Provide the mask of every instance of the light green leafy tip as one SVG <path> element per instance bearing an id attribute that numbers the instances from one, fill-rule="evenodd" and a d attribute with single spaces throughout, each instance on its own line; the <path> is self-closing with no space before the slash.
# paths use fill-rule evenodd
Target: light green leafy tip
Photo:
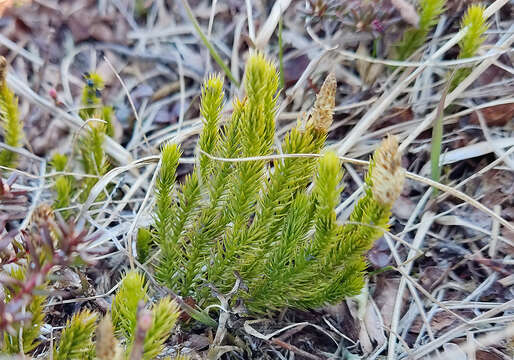
<path id="1" fill-rule="evenodd" d="M 79 145 L 80 148 L 81 160 L 85 173 L 91 175 L 95 175 L 95 177 L 86 177 L 83 181 L 82 192 L 80 195 L 80 199 L 82 202 L 86 201 L 93 186 L 98 182 L 99 178 L 107 172 L 109 168 L 109 161 L 103 147 L 105 136 L 106 126 L 102 123 L 93 121 L 88 124 L 86 132 L 81 138 Z"/>
<path id="2" fill-rule="evenodd" d="M 114 110 L 112 106 L 103 106 L 102 108 L 101 119 L 105 121 L 105 132 L 107 136 L 112 137 L 114 136 L 114 126 L 113 124 Z"/>
<path id="3" fill-rule="evenodd" d="M 114 132 L 113 127 L 113 112 L 112 107 L 102 106 L 101 94 L 104 84 L 102 79 L 97 73 L 92 73 L 84 75 L 85 83 L 82 94 L 82 108 L 79 113 L 80 117 L 87 122 L 80 135 L 79 147 L 79 151 L 81 155 L 81 160 L 85 173 L 96 177 L 87 177 L 82 180 L 81 191 L 79 199 L 81 202 L 85 202 L 89 196 L 91 190 L 98 181 L 100 177 L 106 174 L 110 166 L 108 158 L 103 148 L 106 135 L 112 136 Z M 106 193 L 101 193 L 99 198 L 103 197 Z"/>
<path id="4" fill-rule="evenodd" d="M 56 198 L 54 206 L 56 210 L 57 209 L 65 208 L 69 206 L 73 187 L 73 185 L 70 177 L 66 176 L 60 176 L 56 178 L 55 184 Z"/>
<path id="5" fill-rule="evenodd" d="M 7 64 L 5 58 L 1 57 L 0 60 L 0 123 L 3 133 L 3 142 L 12 147 L 20 147 L 21 145 L 24 134 L 23 129 L 23 123 L 19 117 L 18 100 L 9 88 L 5 79 L 7 68 L 6 70 Z M 2 149 L 0 152 L 0 165 L 7 167 L 14 167 L 16 163 L 17 154 L 7 149 Z"/>
<path id="6" fill-rule="evenodd" d="M 162 159 L 161 162 L 161 167 L 158 179 L 157 180 L 157 190 L 161 189 L 169 194 L 170 191 L 174 186 L 176 178 L 176 171 L 181 153 L 180 148 L 177 144 L 169 143 L 164 145 L 161 152 Z"/>
<path id="7" fill-rule="evenodd" d="M 34 296 L 26 309 L 30 319 L 22 322 L 23 327 L 21 332 L 23 349 L 20 349 L 19 327 L 16 328 L 16 335 L 14 335 L 4 332 L 3 337 L 4 343 L 0 348 L 8 354 L 24 353 L 28 353 L 35 349 L 39 344 L 38 338 L 40 333 L 40 329 L 43 324 L 45 314 L 44 311 L 44 302 L 46 301 L 46 297 L 42 296 Z M 9 276 L 17 280 L 24 281 L 26 272 L 25 268 L 21 267 L 11 268 L 9 272 Z M 7 289 L 5 294 L 7 303 L 15 294 Z M 15 286 L 13 290 L 18 291 L 18 287 Z M 37 289 L 42 291 L 42 288 Z"/>
<path id="8" fill-rule="evenodd" d="M 101 91 L 104 86 L 103 80 L 99 74 L 94 73 L 84 75 L 84 79 L 85 83 L 82 92 L 82 97 L 81 102 L 82 108 L 79 113 L 80 117 L 84 120 L 87 120 L 93 117 L 101 105 Z"/>
<path id="9" fill-rule="evenodd" d="M 478 50 L 485 40 L 484 34 L 488 28 L 484 14 L 485 8 L 483 5 L 478 4 L 474 4 L 469 6 L 461 22 L 461 28 L 466 28 L 468 29 L 465 35 L 458 45 L 459 45 L 460 50 L 458 58 L 461 59 L 467 58 L 475 56 Z M 471 67 L 466 67 L 464 68 L 458 68 L 451 81 L 450 91 L 454 90 L 471 72 Z"/>
<path id="10" fill-rule="evenodd" d="M 469 27 L 465 37 L 459 42 L 460 51 L 459 58 L 465 58 L 473 56 L 485 39 L 484 33 L 487 31 L 488 27 L 484 14 L 485 6 L 478 4 L 472 4 L 467 10 L 461 22 L 461 28 Z"/>
<path id="11" fill-rule="evenodd" d="M 144 342 L 144 346 L 143 357 L 145 360 L 149 360 L 153 359 L 163 351 L 164 343 L 171 334 L 172 329 L 175 325 L 180 313 L 179 309 L 176 303 L 168 297 L 162 299 L 152 307 L 152 311 L 153 319 L 151 327 L 146 335 Z"/>
<path id="12" fill-rule="evenodd" d="M 72 176 L 64 175 L 60 175 L 56 177 L 54 188 L 56 193 L 56 198 L 54 202 L 53 209 L 60 209 L 68 207 L 70 204 L 71 199 L 73 195 L 74 178 Z M 62 172 L 66 170 L 68 163 L 68 159 L 66 155 L 57 153 L 52 157 L 51 166 L 54 166 L 55 171 Z M 61 212 L 66 220 L 70 214 L 70 213 L 67 209 Z"/>
<path id="13" fill-rule="evenodd" d="M 143 276 L 135 271 L 129 271 L 123 278 L 113 301 L 112 308 L 112 321 L 115 330 L 123 335 L 127 339 L 133 340 L 133 337 L 137 322 L 137 311 L 139 301 L 148 301 L 148 287 Z"/>
<path id="14" fill-rule="evenodd" d="M 152 235 L 151 231 L 146 228 L 140 228 L 138 230 L 136 244 L 136 248 L 138 259 L 138 261 L 142 264 L 148 260 L 150 253 L 153 240 L 152 239 Z"/>
<path id="15" fill-rule="evenodd" d="M 176 178 L 176 171 L 181 153 L 178 145 L 169 143 L 162 148 L 161 157 L 161 167 L 159 175 L 156 182 L 156 197 L 155 230 L 157 235 L 158 243 L 167 243 L 172 231 L 172 225 L 174 220 L 175 214 L 172 207 L 173 201 L 173 196 Z"/>
<path id="16" fill-rule="evenodd" d="M 52 166 L 54 167 L 55 171 L 59 171 L 60 172 L 64 171 L 67 165 L 68 161 L 68 159 L 66 155 L 59 153 L 55 153 L 52 158 L 51 165 Z"/>
<path id="17" fill-rule="evenodd" d="M 443 12 L 447 0 L 419 0 L 419 22 L 417 27 L 411 27 L 405 31 L 401 40 L 401 41 L 395 45 L 396 57 L 399 60 L 405 60 L 426 42 L 427 37 L 432 28 L 438 23 L 439 17 Z"/>
<path id="18" fill-rule="evenodd" d="M 98 316 L 89 310 L 83 310 L 80 312 L 75 314 L 71 319 L 67 321 L 60 338 L 57 348 L 55 349 L 53 358 L 56 360 L 78 360 L 87 359 L 94 347 L 92 339 L 95 329 L 95 323 Z"/>
<path id="19" fill-rule="evenodd" d="M 219 125 L 224 98 L 223 93 L 223 81 L 220 75 L 210 75 L 205 81 L 202 90 L 202 95 L 201 99 L 200 112 L 203 118 L 203 130 L 200 135 L 198 145 L 201 150 L 207 154 L 212 155 L 217 146 L 219 138 Z M 205 153 L 200 153 L 200 169 L 202 176 L 202 180 L 206 182 L 211 170 L 212 165 L 212 161 Z"/>
<path id="20" fill-rule="evenodd" d="M 342 179 L 341 163 L 337 156 L 334 152 L 327 152 L 320 160 L 317 175 L 314 183 L 313 198 L 316 203 L 315 224 L 315 232 L 309 251 L 311 256 L 316 256 L 320 250 L 329 246 L 337 232 L 337 227 L 335 209 L 340 200 L 340 194 L 343 188 L 339 186 Z"/>

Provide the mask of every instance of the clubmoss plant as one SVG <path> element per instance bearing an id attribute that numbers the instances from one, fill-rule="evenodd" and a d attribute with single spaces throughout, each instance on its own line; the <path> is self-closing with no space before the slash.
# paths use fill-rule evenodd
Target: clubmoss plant
<path id="1" fill-rule="evenodd" d="M 176 303 L 168 297 L 165 297 L 153 306 L 151 311 L 152 315 L 152 323 L 149 330 L 146 334 L 144 341 L 143 352 L 143 359 L 148 360 L 155 359 L 163 350 L 165 341 L 167 340 L 180 314 L 179 309 Z"/>
<path id="2" fill-rule="evenodd" d="M 485 40 L 484 33 L 489 29 L 484 16 L 485 6 L 478 4 L 474 4 L 469 6 L 461 22 L 461 28 L 468 28 L 467 33 L 459 43 L 460 52 L 458 58 L 463 59 L 475 56 L 480 47 Z M 468 67 L 463 68 L 459 68 L 453 77 L 452 82 L 450 87 L 450 91 L 454 90 L 471 72 L 472 68 Z"/>
<path id="3" fill-rule="evenodd" d="M 143 276 L 136 272 L 129 272 L 123 279 L 113 301 L 112 312 L 113 325 L 117 332 L 128 339 L 132 339 L 136 325 L 137 319 L 136 314 L 139 301 L 148 301 L 148 286 L 145 284 Z"/>
<path id="4" fill-rule="evenodd" d="M 97 314 L 87 309 L 74 314 L 67 322 L 53 350 L 53 358 L 57 360 L 79 360 L 86 359 L 117 360 L 128 359 L 131 354 L 136 342 L 135 333 L 139 320 L 137 316 L 139 310 L 149 299 L 147 286 L 144 277 L 132 270 L 124 276 L 114 299 L 111 311 L 96 326 Z M 141 343 L 142 353 L 142 359 L 147 360 L 154 359 L 163 352 L 164 343 L 170 335 L 180 314 L 177 304 L 168 297 L 164 297 L 150 308 L 151 321 Z M 13 354 L 28 354 L 36 348 L 44 316 L 43 303 L 47 299 L 43 296 L 35 296 L 27 308 L 32 316 L 28 317 L 21 333 L 19 327 L 4 333 L 0 349 L 2 353 Z M 15 279 L 24 280 L 24 271 L 19 268 L 9 274 Z M 23 336 L 21 342 L 23 349 L 19 348 L 20 343 L 19 334 Z M 7 292 L 7 301 L 12 293 Z M 97 337 L 93 338 L 96 330 Z M 122 347 L 123 342 L 126 346 Z"/>
<path id="5" fill-rule="evenodd" d="M 84 73 L 85 86 L 83 88 L 81 102 L 82 106 L 80 112 L 79 110 L 79 115 L 82 119 L 86 120 L 95 116 L 98 112 L 97 110 L 101 108 L 101 92 L 104 86 L 103 79 L 96 73 Z"/>
<path id="6" fill-rule="evenodd" d="M 80 201 L 83 202 L 87 199 L 91 190 L 101 176 L 107 172 L 109 165 L 103 146 L 106 128 L 104 124 L 95 122 L 89 124 L 89 129 L 80 142 L 80 150 L 82 163 L 84 171 L 86 174 L 98 176 L 96 177 L 87 177 L 82 180 L 82 192 L 80 195 Z"/>
<path id="7" fill-rule="evenodd" d="M 357 294 L 362 287 L 365 264 L 363 254 L 387 228 L 391 206 L 402 190 L 404 175 L 395 137 L 388 137 L 374 155 L 366 180 L 366 192 L 355 208 L 347 224 L 340 224 L 336 218 L 335 208 L 339 202 L 342 175 L 341 164 L 335 153 L 327 152 L 319 158 L 331 123 L 337 82 L 332 74 L 327 77 L 308 117 L 287 134 L 279 149 L 284 156 L 270 164 L 261 157 L 274 154 L 275 116 L 278 76 L 274 65 L 259 53 L 253 53 L 247 62 L 245 84 L 246 96 L 241 100 L 235 100 L 233 113 L 229 122 L 221 129 L 219 123 L 222 100 L 221 83 L 218 77 L 209 77 L 204 84 L 201 103 L 204 126 L 198 146 L 199 161 L 192 174 L 179 186 L 175 185 L 180 149 L 175 143 L 163 146 L 160 174 L 156 184 L 156 203 L 155 228 L 152 234 L 161 251 L 155 267 L 158 281 L 183 296 L 193 296 L 201 305 L 212 301 L 204 285 L 209 282 L 220 291 L 231 290 L 237 272 L 249 290 L 239 294 L 250 311 L 259 313 L 291 307 L 306 309 L 340 301 L 343 297 Z M 236 159 L 232 161 L 218 161 L 218 157 Z M 299 157 L 288 154 L 308 154 Z M 314 187 L 309 191 L 310 182 Z"/>
<path id="8" fill-rule="evenodd" d="M 18 100 L 14 95 L 7 85 L 6 79 L 7 71 L 7 63 L 5 57 L 0 57 L 0 123 L 3 131 L 4 143 L 12 147 L 20 147 L 24 135 L 23 128 L 23 123 L 19 117 L 18 104 Z M 0 166 L 13 167 L 16 165 L 16 153 L 6 149 L 2 149 L 0 152 Z"/>
<path id="9" fill-rule="evenodd" d="M 484 15 L 485 6 L 481 5 L 475 4 L 469 6 L 461 22 L 461 28 L 468 28 L 467 33 L 459 43 L 460 52 L 458 58 L 463 59 L 471 57 L 475 55 L 485 39 L 484 33 L 488 28 Z M 442 149 L 443 127 L 443 120 L 444 112 L 441 108 L 432 130 L 431 159 L 431 175 L 433 180 L 439 181 L 441 172 L 440 161 L 440 156 Z M 473 70 L 469 67 L 464 67 L 456 70 L 451 78 L 448 89 L 445 89 L 444 94 L 448 91 L 453 91 Z M 437 189 L 433 189 L 433 194 L 437 195 Z M 444 104 L 445 96 L 441 100 Z"/>
<path id="10" fill-rule="evenodd" d="M 72 176 L 64 175 L 58 175 L 55 180 L 55 184 L 56 198 L 54 202 L 54 208 L 58 209 L 69 207 L 71 198 L 73 194 L 74 180 Z M 66 170 L 68 163 L 68 159 L 66 155 L 57 153 L 52 158 L 51 164 L 55 171 L 59 172 L 63 172 Z M 61 212 L 61 213 L 66 220 L 69 216 L 70 212 L 65 210 Z"/>
<path id="11" fill-rule="evenodd" d="M 78 114 L 85 122 L 78 141 L 78 151 L 80 155 L 80 160 L 84 173 L 91 176 L 85 177 L 76 182 L 73 177 L 68 175 L 60 175 L 56 177 L 54 188 L 56 193 L 56 198 L 54 204 L 55 209 L 69 207 L 71 199 L 75 198 L 76 190 L 81 190 L 77 200 L 84 202 L 88 197 L 91 190 L 98 180 L 102 176 L 109 170 L 109 160 L 103 148 L 105 137 L 114 135 L 113 124 L 113 111 L 112 107 L 102 105 L 101 94 L 103 87 L 103 81 L 97 73 L 84 74 L 85 82 L 82 92 L 81 109 Z M 73 167 L 74 158 L 69 158 L 63 154 L 55 154 L 52 160 L 54 170 L 60 172 Z M 62 215 L 66 218 L 72 215 L 70 211 L 64 211 Z"/>
<path id="12" fill-rule="evenodd" d="M 150 255 L 151 249 L 153 245 L 153 240 L 151 231 L 145 228 L 139 228 L 136 241 L 136 249 L 138 260 L 141 264 L 145 263 L 148 259 Z"/>
<path id="13" fill-rule="evenodd" d="M 91 190 L 101 176 L 105 174 L 109 168 L 109 162 L 103 147 L 104 140 L 106 135 L 112 135 L 113 131 L 112 119 L 113 111 L 111 107 L 102 106 L 101 95 L 101 91 L 103 88 L 103 81 L 99 75 L 95 73 L 86 73 L 84 77 L 86 82 L 83 89 L 82 96 L 82 108 L 79 113 L 81 117 L 87 124 L 85 128 L 85 134 L 80 138 L 79 147 L 83 169 L 86 174 L 98 176 L 84 178 L 82 186 L 82 192 L 79 199 L 83 203 L 87 198 Z"/>
<path id="14" fill-rule="evenodd" d="M 127 352 L 130 353 L 135 341 L 138 308 L 141 302 L 146 303 L 148 300 L 148 287 L 143 276 L 134 271 L 126 273 L 123 279 L 113 302 L 112 309 L 112 320 L 115 332 L 123 336 L 127 342 Z M 143 359 L 148 360 L 153 359 L 162 352 L 164 343 L 169 336 L 179 316 L 179 309 L 175 302 L 168 297 L 164 297 L 151 307 L 151 311 L 152 317 L 152 321 L 144 339 L 143 346 Z"/>
<path id="15" fill-rule="evenodd" d="M 426 42 L 427 37 L 432 28 L 438 23 L 439 16 L 443 13 L 446 2 L 446 0 L 420 0 L 418 12 L 419 14 L 419 22 L 417 27 L 411 27 L 405 31 L 401 40 L 395 47 L 395 55 L 398 60 L 405 60 Z"/>
<path id="16" fill-rule="evenodd" d="M 58 346 L 54 350 L 53 358 L 56 360 L 70 360 L 89 359 L 93 357 L 94 344 L 92 338 L 95 330 L 95 326 L 97 315 L 89 310 L 82 310 L 74 315 L 70 320 L 68 320 L 61 335 Z"/>
<path id="17" fill-rule="evenodd" d="M 26 312 L 32 315 L 20 324 L 23 326 L 15 326 L 13 333 L 5 332 L 3 335 L 3 345 L 1 348 L 5 353 L 10 354 L 28 353 L 35 349 L 39 343 L 38 339 L 40 331 L 44 318 L 44 309 L 43 305 L 45 301 L 45 296 L 34 296 L 27 307 Z M 22 267 L 18 267 L 12 269 L 8 275 L 14 279 L 22 281 L 26 280 L 26 270 Z M 5 301 L 8 302 L 14 297 L 19 290 L 19 286 L 14 286 L 16 287 L 7 288 Z M 20 334 L 22 336 L 22 340 L 20 343 Z M 23 348 L 19 348 L 21 344 Z"/>

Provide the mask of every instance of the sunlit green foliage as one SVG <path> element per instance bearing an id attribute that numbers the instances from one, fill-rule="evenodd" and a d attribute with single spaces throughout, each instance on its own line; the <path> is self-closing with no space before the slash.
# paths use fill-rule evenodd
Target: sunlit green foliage
<path id="1" fill-rule="evenodd" d="M 246 96 L 235 103 L 231 120 L 220 130 L 219 122 L 222 100 L 221 83 L 214 76 L 205 81 L 201 103 L 204 126 L 199 143 L 200 163 L 180 187 L 174 185 L 180 152 L 177 145 L 167 144 L 162 151 L 162 167 L 156 186 L 155 242 L 159 244 L 160 254 L 156 269 L 159 281 L 182 296 L 194 296 L 201 304 L 212 301 L 204 284 L 211 283 L 222 293 L 232 289 L 237 272 L 249 290 L 239 294 L 251 311 L 259 313 L 286 307 L 311 308 L 338 301 L 347 296 L 357 294 L 362 286 L 365 263 L 362 255 L 387 228 L 391 205 L 399 194 L 404 181 L 395 139 L 388 138 L 377 153 L 367 178 L 365 196 L 358 202 L 348 224 L 342 225 L 336 220 L 335 207 L 339 202 L 342 174 L 341 163 L 333 153 L 327 153 L 319 159 L 313 156 L 322 150 L 332 119 L 336 86 L 335 78 L 330 74 L 324 83 L 308 118 L 299 122 L 286 136 L 281 147 L 282 154 L 310 154 L 306 157 L 280 158 L 270 167 L 268 161 L 260 158 L 274 153 L 275 114 L 278 77 L 275 67 L 259 52 L 249 58 L 246 70 L 245 86 Z M 253 158 L 234 162 L 216 160 L 213 156 L 225 158 Z M 310 192 L 309 183 L 315 184 Z"/>
<path id="2" fill-rule="evenodd" d="M 437 23 L 441 14 L 443 13 L 446 0 L 420 0 L 418 9 L 419 17 L 419 22 L 417 27 L 411 27 L 405 31 L 401 40 L 395 47 L 395 57 L 400 60 L 405 60 L 419 48 L 426 43 L 428 34 Z"/>
<path id="3" fill-rule="evenodd" d="M 14 95 L 7 85 L 6 78 L 7 64 L 5 58 L 1 56 L 0 61 L 0 122 L 4 143 L 12 147 L 20 147 L 22 139 L 24 135 L 23 130 L 23 123 L 19 117 L 18 104 L 18 100 Z M 13 167 L 16 165 L 16 160 L 17 156 L 15 152 L 3 148 L 0 152 L 0 166 Z"/>

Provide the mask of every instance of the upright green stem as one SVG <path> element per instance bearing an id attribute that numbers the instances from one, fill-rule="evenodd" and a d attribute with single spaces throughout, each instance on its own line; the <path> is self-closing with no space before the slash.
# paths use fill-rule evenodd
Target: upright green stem
<path id="1" fill-rule="evenodd" d="M 432 129 L 431 155 L 431 174 L 432 180 L 439 182 L 440 178 L 441 169 L 440 164 L 440 160 L 441 148 L 443 132 L 443 113 L 440 113 L 436 119 Z M 434 189 L 434 195 L 436 195 L 436 189 Z"/>
<path id="2" fill-rule="evenodd" d="M 229 79 L 239 88 L 240 84 L 233 75 L 227 65 L 223 61 L 218 53 L 203 32 L 198 22 L 195 17 L 187 0 L 182 0 L 184 6 L 186 10 L 188 16 L 201 39 L 204 44 L 208 49 L 211 55 L 218 64 L 223 70 Z"/>
<path id="3" fill-rule="evenodd" d="M 283 42 L 282 35 L 283 25 L 283 21 L 282 17 L 280 17 L 279 24 L 278 35 L 279 57 L 279 87 L 280 89 L 284 89 L 285 84 L 284 75 L 284 70 L 283 49 Z"/>
<path id="4" fill-rule="evenodd" d="M 443 124 L 444 110 L 446 98 L 449 88 L 452 83 L 453 77 L 455 73 L 452 73 L 448 82 L 443 92 L 442 96 L 438 105 L 436 118 L 433 127 L 432 131 L 431 154 L 431 176 L 433 180 L 439 182 L 441 170 L 440 165 L 440 157 L 442 144 L 443 130 Z M 437 189 L 433 188 L 433 196 L 437 195 Z"/>

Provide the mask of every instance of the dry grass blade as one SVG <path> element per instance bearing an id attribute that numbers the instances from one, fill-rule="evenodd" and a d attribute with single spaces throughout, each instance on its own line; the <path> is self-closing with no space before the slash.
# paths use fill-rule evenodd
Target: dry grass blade
<path id="1" fill-rule="evenodd" d="M 404 275 L 400 281 L 393 311 L 391 327 L 388 344 L 388 360 L 394 360 L 396 357 L 396 334 L 402 308 L 405 288 L 407 284 L 407 279 Z M 417 256 L 416 251 L 420 249 L 425 236 L 433 222 L 433 213 L 428 212 L 423 215 L 420 227 L 417 232 L 413 242 L 413 248 L 409 250 L 409 253 L 407 257 L 407 264 L 404 269 L 405 273 L 409 274 L 414 263 L 410 260 L 416 256 Z M 404 267 L 403 265 L 399 264 L 397 266 Z"/>
<path id="2" fill-rule="evenodd" d="M 84 126 L 84 122 L 77 116 L 74 116 L 59 108 L 48 100 L 35 93 L 32 89 L 16 77 L 9 73 L 7 76 L 7 82 L 14 91 L 39 106 L 50 111 L 52 113 L 67 121 L 68 124 L 73 128 L 77 130 Z M 111 137 L 105 136 L 105 149 L 109 156 L 110 156 L 121 164 L 129 164 L 132 160 L 131 154 L 123 147 L 116 142 Z"/>
<path id="3" fill-rule="evenodd" d="M 223 60 L 221 58 L 209 39 L 205 35 L 194 15 L 192 10 L 187 0 L 182 0 L 185 9 L 198 35 L 201 39 L 204 44 L 208 49 L 211 55 L 217 63 L 223 70 L 227 76 L 235 84 L 239 87 L 239 83 Z"/>
<path id="4" fill-rule="evenodd" d="M 407 172 L 406 177 L 426 184 L 434 187 L 442 191 L 458 198 L 466 202 L 472 206 L 482 211 L 493 218 L 497 219 L 500 223 L 510 230 L 514 232 L 514 224 L 513 224 L 498 216 L 495 212 L 484 205 L 478 201 L 472 198 L 464 193 L 449 186 L 439 183 L 427 178 L 418 175 L 413 173 Z"/>
<path id="5" fill-rule="evenodd" d="M 255 41 L 255 45 L 257 49 L 263 49 L 266 45 L 274 32 L 277 25 L 282 14 L 290 5 L 292 0 L 279 0 L 275 2 L 270 14 L 266 21 L 263 25 L 258 34 Z"/>
<path id="6" fill-rule="evenodd" d="M 467 28 L 463 28 L 434 53 L 421 65 L 415 68 L 409 76 L 399 82 L 388 91 L 383 94 L 380 98 L 340 143 L 338 150 L 338 155 L 345 155 L 355 144 L 360 138 L 363 133 L 380 117 L 396 98 L 421 72 L 435 60 L 443 56 L 446 52 L 460 41 L 467 32 Z M 497 0 L 487 8 L 484 14 L 486 17 L 490 17 L 508 3 L 508 0 Z M 461 92 L 465 86 L 460 86 L 448 96 L 447 103 L 453 101 L 452 94 Z M 410 141 L 416 138 L 421 131 L 411 135 L 409 137 Z M 434 116 L 427 116 L 428 121 L 424 120 L 429 124 L 432 123 Z M 405 149 L 405 141 L 401 144 L 400 151 Z"/>
<path id="7" fill-rule="evenodd" d="M 431 155 L 430 159 L 431 163 L 431 176 L 434 181 L 439 181 L 440 177 L 441 167 L 440 163 L 441 147 L 443 135 L 443 127 L 444 105 L 449 88 L 451 84 L 453 77 L 453 73 L 448 80 L 448 82 L 443 91 L 441 99 L 436 109 L 435 123 L 433 125 L 432 137 L 431 146 Z M 434 195 L 436 195 L 436 191 L 434 189 Z"/>
<path id="8" fill-rule="evenodd" d="M 482 336 L 472 342 L 467 342 L 466 344 L 459 346 L 459 350 L 464 352 L 468 354 L 476 354 L 476 351 L 480 349 L 491 345 L 495 345 L 499 343 L 503 340 L 508 340 L 514 338 L 514 322 L 505 328 L 501 330 L 492 332 L 488 334 Z M 456 350 L 450 350 L 442 353 L 440 356 L 436 357 L 438 359 L 451 360 L 455 359 L 458 351 Z"/>
<path id="9" fill-rule="evenodd" d="M 12 1 L 0 28 L 0 44 L 11 67 L 6 83 L 17 95 L 26 136 L 19 147 L 9 146 L 3 130 L 0 150 L 13 152 L 19 160 L 17 167 L 0 165 L 0 248 L 0 299 L 3 295 L 5 270 L 24 261 L 24 245 L 30 233 L 43 234 L 40 243 L 60 249 L 60 241 L 49 231 L 39 229 L 42 211 L 70 220 L 69 227 L 91 238 L 79 248 L 95 266 L 54 266 L 48 287 L 55 290 L 43 304 L 45 318 L 35 351 L 12 353 L 19 357 L 54 357 L 68 309 L 101 308 L 106 316 L 96 334 L 97 357 L 146 359 L 146 342 L 154 333 L 139 322 L 137 343 L 119 334 L 109 319 L 110 298 L 121 288 L 118 280 L 126 268 L 144 275 L 149 297 L 145 309 L 165 295 L 175 299 L 187 323 L 157 357 L 221 359 L 225 358 L 388 359 L 462 359 L 509 358 L 507 343 L 514 335 L 512 255 L 512 171 L 514 167 L 512 68 L 514 21 L 508 14 L 510 0 L 494 0 L 487 2 L 485 40 L 465 56 L 456 53 L 477 30 L 463 25 L 468 2 L 450 2 L 407 60 L 397 61 L 394 39 L 401 38 L 407 27 L 422 28 L 424 6 L 433 0 L 359 1 L 312 0 L 242 1 L 123 1 Z M 339 179 L 325 221 L 315 223 L 306 236 L 313 236 L 323 227 L 360 228 L 383 235 L 366 255 L 369 273 L 363 284 L 355 282 L 354 296 L 312 303 L 315 295 L 336 293 L 334 286 L 316 287 L 315 267 L 305 276 L 287 276 L 289 268 L 314 266 L 325 270 L 322 280 L 341 273 L 333 285 L 343 285 L 349 266 L 319 266 L 327 257 L 297 251 L 303 229 L 322 209 L 321 180 L 309 172 L 288 170 L 289 164 L 319 165 L 318 158 L 329 152 L 338 175 L 326 179 Z M 79 138 L 95 127 L 109 127 L 108 137 L 95 148 L 107 161 L 105 170 L 91 175 L 77 157 Z M 262 91 L 277 78 L 258 75 L 259 82 L 248 81 L 251 72 L 244 62 L 256 51 L 272 61 L 280 85 L 273 89 L 273 109 L 264 110 Z M 388 134 L 401 140 L 400 152 L 386 169 L 373 157 L 375 171 L 364 177 L 371 164 L 365 160 Z M 352 218 L 352 212 L 368 198 L 390 205 L 391 216 L 382 223 Z M 206 107 L 205 77 L 215 66 L 229 82 L 220 90 L 222 106 Z M 294 303 L 272 308 L 274 298 L 289 294 L 297 298 L 312 290 L 313 296 L 299 312 Z M 247 144 L 246 136 L 257 132 L 244 127 L 265 113 L 270 128 Z M 313 106 L 327 73 L 333 89 L 325 107 Z M 321 132 L 324 146 L 303 149 L 309 131 Z M 334 115 L 320 126 L 312 126 L 314 108 Z M 451 91 L 445 86 L 453 70 L 468 75 Z M 23 348 L 32 328 L 15 328 L 17 348 Z M 176 145 L 172 171 L 162 146 L 166 144 Z M 301 178 L 301 188 L 291 199 L 289 182 Z M 87 70 L 102 77 L 102 86 L 92 86 Z M 245 150 L 269 135 L 265 149 Z M 263 316 L 255 315 L 251 302 L 258 297 Z M 209 171 L 196 170 L 200 158 L 210 165 Z M 350 241 L 332 241 L 330 250 Z M 0 353 L 5 353 L 6 338 L 0 339 Z M 273 249 L 262 257 L 254 249 Z M 204 148 L 202 135 L 212 127 Z M 370 205 L 362 211 L 365 217 L 374 211 Z M 219 262 L 229 271 L 213 271 Z M 85 95 L 79 105 L 77 96 L 82 88 Z M 87 199 L 82 183 L 90 182 Z M 33 312 L 25 304 L 20 315 Z M 216 200 L 209 209 L 204 208 L 213 196 Z M 4 314 L 6 297 L 0 304 L 0 313 Z M 224 168 L 219 180 L 211 175 Z M 409 180 L 398 182 L 402 171 Z M 377 157 L 392 160 L 388 152 Z M 266 198 L 267 189 L 278 194 Z M 246 270 L 233 271 L 241 263 Z M 238 200 L 231 200 L 235 188 Z"/>
<path id="10" fill-rule="evenodd" d="M 422 358 L 438 348 L 444 344 L 454 339 L 454 338 L 462 336 L 466 330 L 474 326 L 476 322 L 489 319 L 502 312 L 512 308 L 514 305 L 514 300 L 511 300 L 486 312 L 474 318 L 473 320 L 466 324 L 466 323 L 459 325 L 435 340 L 430 342 L 425 345 L 421 346 L 413 351 L 412 355 L 414 359 L 418 359 Z"/>
<path id="11" fill-rule="evenodd" d="M 450 104 L 486 70 L 499 56 L 499 54 L 487 59 L 474 68 L 470 75 L 465 78 L 447 97 L 445 101 L 445 108 Z M 419 135 L 423 131 L 432 123 L 436 114 L 435 110 L 426 117 L 422 123 L 418 125 L 400 145 L 400 150 L 406 149 Z M 509 49 L 514 41 L 514 35 L 507 36 L 514 31 L 514 25 L 512 25 L 502 38 L 499 39 L 495 47 L 502 49 Z M 488 11 L 491 7 L 500 2 L 498 0 L 486 9 L 487 14 L 491 15 L 491 11 Z M 463 29 L 462 32 L 467 29 Z M 503 7 L 505 0 L 502 5 Z"/>

